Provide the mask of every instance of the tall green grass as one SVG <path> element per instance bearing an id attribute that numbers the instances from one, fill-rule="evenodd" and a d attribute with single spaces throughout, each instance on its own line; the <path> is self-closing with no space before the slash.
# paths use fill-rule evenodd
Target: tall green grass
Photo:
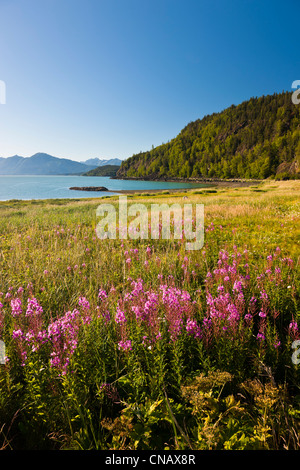
<path id="1" fill-rule="evenodd" d="M 1 225 L 0 230 L 0 338 L 6 343 L 7 363 L 0 366 L 0 447 L 17 449 L 283 449 L 299 449 L 299 366 L 292 362 L 292 342 L 298 338 L 299 316 L 299 182 L 265 183 L 258 188 L 216 189 L 212 192 L 141 195 L 132 196 L 128 203 L 174 202 L 197 202 L 205 204 L 205 245 L 200 251 L 186 252 L 183 240 L 99 240 L 96 235 L 96 209 L 102 200 L 7 201 L 0 204 Z M 118 196 L 108 199 L 118 209 Z M 28 298 L 33 302 L 32 310 L 28 310 Z M 11 303 L 17 299 L 19 311 Z"/>

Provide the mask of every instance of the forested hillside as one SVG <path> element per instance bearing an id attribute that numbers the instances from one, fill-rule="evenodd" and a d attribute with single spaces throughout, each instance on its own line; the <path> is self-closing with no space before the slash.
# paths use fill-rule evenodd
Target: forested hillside
<path id="1" fill-rule="evenodd" d="M 238 105 L 234 105 L 221 112 L 212 114 L 188 124 L 179 134 L 176 138 L 149 151 L 134 155 L 123 162 L 117 174 L 118 177 L 138 177 L 157 178 L 161 177 L 194 178 L 254 178 L 262 179 L 272 176 L 279 178 L 290 178 L 299 177 L 300 157 L 300 106 L 292 103 L 290 91 L 284 93 L 253 98 Z"/>
<path id="2" fill-rule="evenodd" d="M 103 165 L 89 171 L 83 174 L 83 176 L 109 176 L 107 177 L 115 176 L 120 166 L 118 165 Z"/>

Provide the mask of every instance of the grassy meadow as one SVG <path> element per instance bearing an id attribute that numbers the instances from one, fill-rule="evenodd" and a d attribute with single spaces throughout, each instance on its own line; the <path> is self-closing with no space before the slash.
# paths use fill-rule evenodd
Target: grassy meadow
<path id="1" fill-rule="evenodd" d="M 0 202 L 0 338 L 5 346 L 5 358 L 0 365 L 0 449 L 194 449 L 300 449 L 300 367 L 292 358 L 294 341 L 300 338 L 299 277 L 300 203 L 300 181 L 266 181 L 249 187 L 196 189 L 173 193 L 168 192 L 127 195 L 128 202 L 151 203 L 203 203 L 205 208 L 205 246 L 199 251 L 186 251 L 184 240 L 99 240 L 96 235 L 96 209 L 100 203 L 118 204 L 118 197 L 89 199 Z"/>

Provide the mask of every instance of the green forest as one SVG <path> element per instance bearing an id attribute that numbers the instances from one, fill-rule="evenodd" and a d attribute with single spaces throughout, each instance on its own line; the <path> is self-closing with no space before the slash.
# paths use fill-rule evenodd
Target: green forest
<path id="1" fill-rule="evenodd" d="M 117 165 L 103 165 L 89 171 L 85 173 L 83 173 L 83 176 L 107 176 L 112 177 L 110 176 L 115 176 L 119 168 L 119 166 Z"/>
<path id="2" fill-rule="evenodd" d="M 271 177 L 282 179 L 299 178 L 300 156 L 300 105 L 293 105 L 290 92 L 283 93 L 252 98 L 238 105 L 233 105 L 221 112 L 209 115 L 190 123 L 172 140 L 148 151 L 136 154 L 124 161 L 117 173 L 117 177 L 160 178 L 164 177 L 179 178 L 216 178 L 227 179 L 232 178 L 255 179 L 263 179 Z"/>

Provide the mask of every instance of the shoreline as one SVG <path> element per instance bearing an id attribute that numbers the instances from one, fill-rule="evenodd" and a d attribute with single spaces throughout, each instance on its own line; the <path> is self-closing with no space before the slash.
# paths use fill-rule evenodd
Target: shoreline
<path id="1" fill-rule="evenodd" d="M 169 179 L 164 178 L 158 179 L 150 178 L 146 179 L 142 178 L 126 178 L 128 177 L 121 178 L 111 177 L 110 179 L 118 180 L 137 181 L 150 181 L 180 183 L 192 183 L 196 185 L 191 188 L 176 188 L 154 189 L 134 189 L 114 190 L 106 188 L 88 187 L 90 188 L 84 187 L 69 188 L 70 190 L 74 189 L 88 192 L 89 191 L 101 191 L 106 193 L 125 194 L 140 194 L 147 193 L 151 194 L 158 193 L 163 193 L 186 192 L 199 189 L 199 190 L 209 188 L 220 188 L 229 187 L 227 188 L 245 187 L 260 184 L 266 180 L 247 180 L 233 179 L 227 180 L 207 178 L 203 179 L 177 179 L 173 178 Z M 196 184 L 203 185 L 197 187 Z"/>

